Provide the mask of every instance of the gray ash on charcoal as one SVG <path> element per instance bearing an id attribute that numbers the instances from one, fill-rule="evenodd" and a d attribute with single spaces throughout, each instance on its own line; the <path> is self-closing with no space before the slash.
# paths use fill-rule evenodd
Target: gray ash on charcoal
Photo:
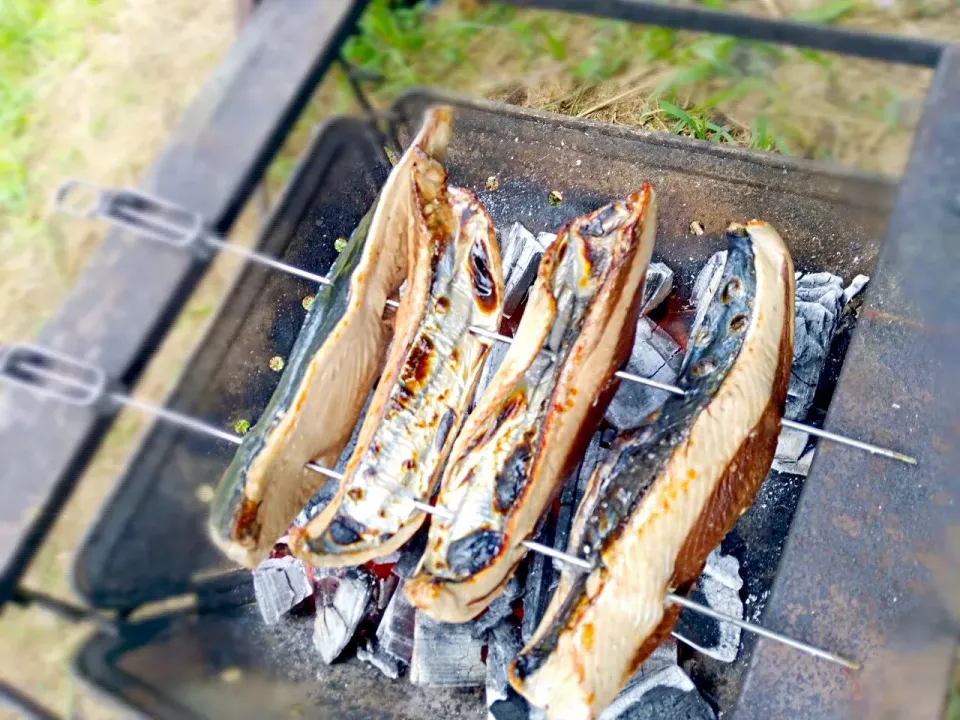
<path id="1" fill-rule="evenodd" d="M 316 612 L 313 637 L 315 647 L 325 663 L 330 664 L 341 654 L 353 638 L 361 622 L 367 614 L 367 610 L 375 584 L 375 577 L 361 568 L 351 568 L 344 570 L 315 570 L 315 598 Z"/>
<path id="2" fill-rule="evenodd" d="M 526 718 L 529 714 L 529 707 L 525 700 L 513 690 L 508 681 L 508 666 L 522 647 L 519 630 L 513 622 L 501 622 L 491 629 L 486 636 L 488 647 L 486 663 L 485 697 L 489 716 L 499 720 L 507 720 L 511 718 Z"/>
<path id="3" fill-rule="evenodd" d="M 375 640 L 368 640 L 358 647 L 356 655 L 358 659 L 371 665 L 387 677 L 393 680 L 398 679 L 401 673 L 401 667 L 400 662 L 396 657 L 380 648 Z"/>
<path id="4" fill-rule="evenodd" d="M 301 560 L 288 556 L 266 559 L 253 570 L 253 580 L 256 602 L 264 622 L 268 626 L 277 624 L 281 618 L 314 594 L 314 587 L 311 573 Z"/>
<path id="5" fill-rule="evenodd" d="M 711 707 L 701 696 L 693 682 L 679 666 L 671 665 L 646 675 L 635 675 L 610 706 L 600 714 L 599 720 L 715 720 L 716 715 Z"/>
<path id="6" fill-rule="evenodd" d="M 387 606 L 376 630 L 376 637 L 381 649 L 406 665 L 410 664 L 413 657 L 416 610 L 407 600 L 401 582 Z"/>
<path id="7" fill-rule="evenodd" d="M 731 555 L 723 555 L 718 547 L 708 557 L 705 567 L 693 590 L 688 593 L 689 598 L 721 613 L 743 619 L 744 606 L 739 594 L 744 582 L 739 573 L 739 561 Z M 680 614 L 675 631 L 684 638 L 684 642 L 710 658 L 729 663 L 736 659 L 740 645 L 741 629 L 735 626 L 685 609 Z"/>
<path id="8" fill-rule="evenodd" d="M 521 223 L 515 222 L 500 241 L 501 262 L 504 281 L 504 299 L 503 312 L 506 317 L 512 317 L 522 305 L 535 278 L 543 252 L 555 236 L 543 233 L 536 237 Z"/>
<path id="9" fill-rule="evenodd" d="M 623 369 L 627 372 L 668 384 L 675 382 L 682 359 L 681 348 L 672 338 L 646 316 L 667 298 L 672 290 L 674 275 L 673 271 L 663 263 L 651 263 L 644 287 L 641 315 L 637 322 L 635 339 L 629 360 Z M 604 420 L 620 431 L 632 429 L 642 424 L 645 417 L 663 404 L 669 393 L 636 383 L 624 381 L 620 385 L 605 413 Z"/>
<path id="10" fill-rule="evenodd" d="M 486 680 L 486 667 L 483 660 L 485 640 L 474 638 L 467 624 L 454 624 L 437 622 L 424 613 L 416 611 L 413 651 L 410 666 L 410 681 L 418 685 L 465 688 L 483 686 Z"/>

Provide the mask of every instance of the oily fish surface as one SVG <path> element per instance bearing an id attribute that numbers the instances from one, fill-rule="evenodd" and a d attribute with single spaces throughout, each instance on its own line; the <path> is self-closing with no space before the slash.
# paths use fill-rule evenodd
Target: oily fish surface
<path id="1" fill-rule="evenodd" d="M 209 524 L 211 537 L 230 558 L 249 567 L 255 566 L 287 530 L 296 513 L 326 479 L 303 467 L 310 460 L 332 468 L 349 438 L 383 359 L 388 333 L 384 321 L 385 302 L 407 280 L 410 263 L 414 205 L 412 178 L 415 154 L 442 161 L 451 135 L 452 110 L 441 107 L 427 111 L 421 130 L 389 176 L 373 212 L 358 229 L 332 269 L 333 286 L 319 288 L 277 389 L 263 415 L 247 435 L 222 479 L 213 504 Z"/>
<path id="2" fill-rule="evenodd" d="M 503 295 L 502 271 L 492 220 L 475 196 L 467 190 L 446 187 L 446 178 L 440 165 L 426 161 L 417 184 L 422 212 L 416 280 L 404 296 L 386 368 L 373 399 L 337 497 L 301 530 L 291 532 L 291 552 L 318 566 L 340 566 L 357 564 L 392 552 L 408 540 L 421 525 L 426 515 L 414 507 L 413 500 L 428 502 L 434 494 L 437 480 L 472 396 L 490 342 L 470 331 L 470 325 L 496 332 L 500 323 Z"/>
<path id="3" fill-rule="evenodd" d="M 613 699 L 648 654 L 667 636 L 679 613 L 675 605 L 665 610 L 665 594 L 696 579 L 708 555 L 750 503 L 768 470 L 779 432 L 792 356 L 793 320 L 793 270 L 790 256 L 778 234 L 768 224 L 755 222 L 731 229 L 726 274 L 746 255 L 753 273 L 728 274 L 720 284 L 701 327 L 691 335 L 694 347 L 683 368 L 680 383 L 689 394 L 669 399 L 648 427 L 616 444 L 616 457 L 598 470 L 578 518 L 569 549 L 595 561 L 596 570 L 577 577 L 566 573 L 536 634 L 511 666 L 510 680 L 515 689 L 553 718 L 595 718 Z"/>
<path id="4" fill-rule="evenodd" d="M 458 437 L 436 503 L 453 514 L 452 520 L 436 515 L 431 522 L 427 548 L 416 574 L 404 585 L 411 603 L 440 621 L 461 622 L 477 616 L 497 596 L 525 553 L 520 543 L 528 538 L 604 411 L 611 379 L 629 352 L 656 223 L 654 190 L 648 186 L 626 198 L 570 222 L 546 251 L 513 344 Z"/>

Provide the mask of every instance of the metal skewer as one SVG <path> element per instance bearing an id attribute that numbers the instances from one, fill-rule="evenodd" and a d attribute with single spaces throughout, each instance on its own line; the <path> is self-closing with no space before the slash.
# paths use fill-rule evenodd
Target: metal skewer
<path id="1" fill-rule="evenodd" d="M 239 446 L 243 441 L 242 437 L 180 412 L 139 400 L 123 392 L 107 389 L 107 380 L 102 370 L 55 351 L 29 344 L 20 344 L 7 348 L 0 347 L 0 378 L 43 396 L 51 397 L 67 403 L 93 407 L 106 400 L 115 405 L 135 409 L 183 428 Z M 836 663 L 851 669 L 859 669 L 859 664 L 838 655 L 731 616 L 719 613 L 708 607 L 669 592 L 664 600 L 724 622 L 729 622 L 743 629 L 785 644 L 807 653 Z M 561 561 L 581 570 L 591 571 L 594 566 L 587 560 L 528 539 L 520 544 L 528 549 Z M 413 498 L 406 489 L 384 480 L 384 485 L 397 491 L 412 502 L 415 508 L 429 514 L 452 519 L 453 513 L 445 508 L 437 507 Z M 309 461 L 305 466 L 310 470 L 341 481 L 345 480 L 345 474 Z M 57 364 L 87 377 L 82 380 L 50 370 L 36 362 L 41 359 Z M 38 384 L 41 379 L 53 384 L 46 386 Z M 76 391 L 69 395 L 65 390 Z"/>
<path id="2" fill-rule="evenodd" d="M 149 240 L 183 249 L 189 249 L 202 256 L 208 256 L 211 250 L 224 250 L 261 265 L 326 286 L 335 284 L 329 278 L 302 269 L 261 253 L 225 240 L 207 229 L 202 216 L 138 190 L 104 188 L 82 180 L 70 179 L 61 184 L 54 195 L 54 205 L 58 210 L 74 216 L 91 218 L 100 217 L 111 223 L 132 231 Z M 917 464 L 917 459 L 902 453 L 783 418 L 782 425 L 831 441 L 912 465 Z M 615 377 L 681 396 L 686 394 L 682 388 L 623 371 L 617 371 Z M 468 330 L 478 336 L 506 344 L 513 344 L 514 338 L 470 324 Z M 69 200 L 78 193 L 87 195 L 85 204 Z M 395 309 L 399 307 L 398 301 L 387 299 L 386 306 Z"/>

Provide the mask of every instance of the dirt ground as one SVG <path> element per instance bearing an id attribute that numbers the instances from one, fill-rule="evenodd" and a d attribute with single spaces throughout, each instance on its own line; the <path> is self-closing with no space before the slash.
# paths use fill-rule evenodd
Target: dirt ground
<path id="1" fill-rule="evenodd" d="M 36 152 L 29 161 L 29 185 L 33 198 L 44 198 L 64 176 L 86 177 L 108 185 L 134 184 L 163 143 L 185 107 L 231 43 L 235 33 L 232 2 L 225 0 L 102 0 L 102 21 L 86 28 L 84 61 L 51 77 L 35 105 Z M 894 175 L 903 168 L 929 76 L 924 70 L 837 59 L 831 73 L 789 62 L 777 68 L 773 81 L 789 101 L 777 111 L 795 116 L 803 153 Z M 98 225 L 47 220 L 44 201 L 34 201 L 24 215 L 3 218 L 0 227 L 0 343 L 31 337 L 55 308 L 104 234 Z M 489 44 L 474 51 L 480 70 L 460 92 L 480 92 L 496 99 L 634 125 L 640 117 L 654 129 L 672 129 L 647 98 L 666 71 L 655 62 L 636 63 L 594 87 L 577 86 L 565 73 L 564 63 L 549 60 L 526 67 L 518 77 L 510 50 Z M 9 608 L 0 619 L 0 679 L 23 688 L 58 712 L 71 717 L 113 717 L 114 709 L 76 686 L 67 669 L 76 646 L 87 632 L 38 611 Z M 74 550 L 136 442 L 144 424 L 137 417 L 122 414 L 29 572 L 28 585 L 70 598 L 68 576 Z M 231 257 L 217 260 L 136 389 L 139 396 L 159 401 L 169 389 L 183 360 L 239 265 Z M 929 18 L 869 7 L 850 22 L 871 29 L 959 39 L 960 18 L 953 9 Z M 717 112 L 732 127 L 749 128 L 760 102 L 750 96 L 732 100 Z M 739 4 L 764 14 L 783 14 L 810 3 L 769 0 Z M 874 96 L 881 90 L 892 98 L 897 122 L 875 112 Z M 248 212 L 234 235 L 249 241 L 257 218 Z M 717 89 L 704 84 L 689 91 L 690 103 L 709 96 Z"/>

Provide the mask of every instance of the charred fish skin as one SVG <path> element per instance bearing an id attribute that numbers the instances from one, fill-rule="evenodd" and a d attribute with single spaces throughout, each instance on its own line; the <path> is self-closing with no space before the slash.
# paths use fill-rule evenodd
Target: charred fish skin
<path id="1" fill-rule="evenodd" d="M 451 136 L 452 108 L 437 107 L 427 110 L 421 130 L 389 176 L 375 206 L 354 233 L 329 274 L 334 285 L 320 288 L 266 411 L 245 438 L 219 484 L 208 523 L 211 538 L 232 560 L 252 568 L 263 559 L 303 506 L 323 483 L 325 478 L 304 468 L 310 460 L 332 467 L 347 442 L 380 367 L 388 338 L 383 319 L 386 300 L 399 289 L 407 274 L 407 217 L 412 200 L 411 171 L 416 152 L 441 161 Z"/>
<path id="2" fill-rule="evenodd" d="M 441 622 L 463 622 L 477 616 L 498 596 L 526 552 L 521 543 L 531 536 L 541 515 L 583 452 L 615 388 L 614 374 L 630 352 L 656 225 L 656 200 L 652 187 L 645 185 L 640 191 L 568 223 L 545 253 L 515 340 L 458 437 L 442 480 L 437 503 L 454 514 L 452 520 L 436 516 L 431 521 L 427 548 L 417 573 L 404 586 L 411 603 Z"/>
<path id="3" fill-rule="evenodd" d="M 291 552 L 318 566 L 356 565 L 399 548 L 420 527 L 426 515 L 413 507 L 412 500 L 429 501 L 472 396 L 490 342 L 469 331 L 472 325 L 496 332 L 501 318 L 503 291 L 499 256 L 492 219 L 472 192 L 448 186 L 442 166 L 426 157 L 417 166 L 421 216 L 420 283 L 411 285 L 398 312 L 398 326 L 387 369 L 380 382 L 337 499 L 291 540 Z"/>
<path id="4" fill-rule="evenodd" d="M 694 329 L 679 383 L 687 395 L 671 397 L 642 427 L 617 439 L 606 462 L 596 470 L 577 514 L 568 551 L 592 559 L 596 569 L 580 576 L 566 571 L 537 632 L 511 667 L 511 684 L 533 704 L 544 708 L 549 718 L 595 718 L 647 657 L 669 633 L 680 611 L 674 606 L 664 607 L 664 594 L 689 585 L 699 574 L 711 549 L 721 540 L 753 498 L 772 461 L 784 406 L 792 359 L 794 274 L 791 257 L 779 234 L 765 222 L 752 221 L 745 226 L 732 225 L 728 231 L 729 248 L 723 274 L 698 327 Z"/>

